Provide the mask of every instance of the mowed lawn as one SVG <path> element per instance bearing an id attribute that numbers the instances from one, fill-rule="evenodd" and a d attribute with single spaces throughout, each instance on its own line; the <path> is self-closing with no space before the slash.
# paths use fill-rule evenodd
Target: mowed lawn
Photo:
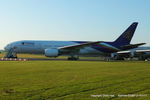
<path id="1" fill-rule="evenodd" d="M 114 62 L 82 61 L 30 61 L 26 62 L 4 61 L 0 61 L 0 100 L 22 100 L 26 99 L 31 100 L 96 100 L 118 100 L 122 99 L 127 100 L 135 100 L 133 99 L 142 100 L 146 100 L 150 99 L 150 62 L 139 62 L 141 61 L 133 62 Z M 118 97 L 118 94 L 123 95 L 131 94 L 138 95 L 143 95 L 145 96 L 134 97 L 136 96 L 130 97 Z M 93 95 L 107 95 L 109 96 L 103 97 L 93 97 Z M 108 95 L 115 95 L 113 98 Z"/>

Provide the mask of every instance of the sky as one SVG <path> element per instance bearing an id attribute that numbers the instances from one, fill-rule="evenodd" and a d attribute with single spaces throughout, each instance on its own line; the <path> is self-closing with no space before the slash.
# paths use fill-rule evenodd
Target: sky
<path id="1" fill-rule="evenodd" d="M 82 41 L 80 40 L 87 41 L 113 41 L 122 34 L 125 29 L 133 22 L 139 22 L 138 26 L 131 43 L 138 43 L 142 42 L 147 43 L 146 46 L 150 46 L 150 14 L 149 12 L 150 8 L 149 3 L 150 5 L 150 0 L 0 0 L 0 49 L 3 49 L 5 45 L 9 43 L 14 41 L 25 40 L 63 40 L 68 41 L 72 40 L 77 41 L 77 40 Z"/>

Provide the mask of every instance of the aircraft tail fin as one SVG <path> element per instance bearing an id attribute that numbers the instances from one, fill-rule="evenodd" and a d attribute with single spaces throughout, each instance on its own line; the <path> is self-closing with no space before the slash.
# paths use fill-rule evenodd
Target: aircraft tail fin
<path id="1" fill-rule="evenodd" d="M 135 31 L 138 24 L 138 22 L 136 22 L 132 23 L 120 36 L 113 42 L 117 45 L 120 46 L 126 45 L 129 45 L 133 36 Z"/>

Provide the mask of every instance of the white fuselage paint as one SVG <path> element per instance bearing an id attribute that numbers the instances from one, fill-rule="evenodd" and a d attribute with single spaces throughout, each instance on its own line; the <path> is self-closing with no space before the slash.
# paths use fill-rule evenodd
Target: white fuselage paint
<path id="1" fill-rule="evenodd" d="M 43 54 L 45 53 L 45 49 L 53 48 L 57 48 L 67 46 L 75 45 L 80 44 L 75 42 L 69 41 L 38 41 L 30 40 L 26 40 L 24 41 L 20 41 L 14 42 L 10 44 L 8 44 L 5 48 L 6 52 L 7 51 L 11 48 L 14 48 L 14 52 L 19 53 L 37 54 Z M 78 54 L 80 56 L 103 56 L 106 54 L 104 53 L 99 51 L 93 48 L 90 47 L 86 47 L 82 49 L 81 48 Z M 65 55 L 67 55 L 66 53 Z M 63 54 L 62 55 L 63 57 Z"/>

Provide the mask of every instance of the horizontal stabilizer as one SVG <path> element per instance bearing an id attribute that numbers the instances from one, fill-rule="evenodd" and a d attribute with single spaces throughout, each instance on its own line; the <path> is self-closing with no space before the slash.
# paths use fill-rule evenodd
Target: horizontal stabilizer
<path id="1" fill-rule="evenodd" d="M 122 50 L 133 49 L 133 48 L 137 48 L 139 46 L 147 44 L 145 43 L 139 43 L 137 44 L 133 44 L 122 46 L 121 47 Z"/>

